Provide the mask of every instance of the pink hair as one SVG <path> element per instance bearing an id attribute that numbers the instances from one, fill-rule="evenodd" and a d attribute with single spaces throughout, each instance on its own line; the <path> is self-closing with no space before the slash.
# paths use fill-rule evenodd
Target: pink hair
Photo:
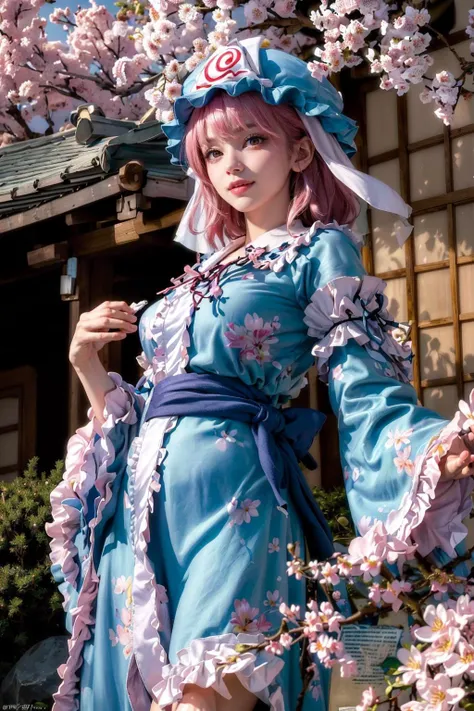
<path id="1" fill-rule="evenodd" d="M 247 92 L 235 98 L 220 90 L 206 106 L 194 110 L 188 124 L 183 148 L 188 164 L 200 179 L 201 184 L 196 203 L 190 214 L 190 229 L 196 235 L 194 222 L 198 203 L 204 205 L 207 229 L 206 239 L 212 248 L 216 250 L 216 237 L 222 244 L 224 231 L 231 240 L 245 234 L 245 215 L 229 205 L 217 194 L 208 177 L 205 160 L 201 148 L 206 140 L 208 126 L 214 135 L 230 137 L 239 130 L 244 130 L 249 119 L 259 130 L 277 139 L 283 131 L 289 146 L 307 134 L 303 124 L 295 110 L 288 104 L 269 106 L 257 92 Z M 291 224 L 298 218 L 308 227 L 318 220 L 326 224 L 335 221 L 339 224 L 352 224 L 359 213 L 359 204 L 353 192 L 333 175 L 316 150 L 314 158 L 308 167 L 301 172 L 292 172 L 290 187 L 291 202 L 288 209 L 287 228 L 291 235 Z"/>

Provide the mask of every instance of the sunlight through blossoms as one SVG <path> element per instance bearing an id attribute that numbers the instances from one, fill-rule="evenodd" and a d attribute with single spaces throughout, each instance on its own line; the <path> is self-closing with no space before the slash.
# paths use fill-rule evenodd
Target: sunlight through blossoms
<path id="1" fill-rule="evenodd" d="M 417 554 L 416 548 L 388 533 L 384 523 L 376 522 L 365 534 L 352 540 L 346 553 L 335 553 L 331 561 L 305 563 L 300 556 L 299 544 L 288 546 L 291 557 L 287 564 L 287 575 L 317 583 L 326 597 L 325 601 L 310 599 L 306 611 L 282 601 L 279 606 L 281 618 L 280 630 L 258 645 L 237 645 L 239 654 L 258 649 L 280 656 L 294 644 L 306 640 L 307 657 L 303 661 L 302 672 L 306 689 L 310 688 L 316 671 L 309 655 L 314 655 L 326 669 L 333 669 L 345 678 L 357 675 L 357 663 L 346 650 L 342 634 L 344 627 L 366 621 L 374 621 L 391 613 L 405 612 L 411 640 L 398 648 L 397 657 L 387 658 L 382 665 L 387 685 L 385 695 L 378 696 L 372 687 L 364 689 L 356 711 L 369 711 L 384 705 L 402 711 L 445 711 L 470 707 L 466 700 L 473 694 L 474 666 L 474 586 L 470 578 L 457 573 L 458 564 L 471 560 L 473 549 L 441 569 L 432 565 Z M 353 603 L 354 592 L 360 602 L 356 607 Z"/>
<path id="2" fill-rule="evenodd" d="M 429 76 L 433 60 L 427 52 L 433 37 L 440 37 L 431 27 L 428 9 L 377 0 L 337 0 L 330 4 L 325 0 L 307 15 L 297 0 L 197 0 L 193 3 L 170 0 L 150 0 L 144 3 L 119 1 L 117 16 L 92 0 L 88 6 L 74 12 L 70 7 L 53 9 L 49 19 L 65 29 L 64 41 L 49 41 L 46 32 L 47 18 L 39 14 L 52 3 L 45 0 L 0 0 L 0 31 L 1 101 L 0 138 L 2 144 L 53 132 L 65 126 L 64 117 L 79 104 L 96 104 L 109 118 L 140 119 L 151 109 L 158 120 L 170 121 L 173 103 L 180 95 L 183 78 L 203 59 L 217 48 L 233 40 L 261 34 L 265 37 L 265 44 L 308 59 L 308 71 L 318 79 L 365 62 L 369 72 L 380 75 L 380 87 L 402 95 L 417 83 L 423 103 L 433 103 L 435 114 L 446 124 L 451 123 L 457 102 L 473 97 L 466 84 L 474 69 L 472 57 L 462 57 L 452 48 L 459 65 L 457 76 L 446 70 Z M 474 54 L 474 10 L 469 10 L 466 33 L 471 40 L 469 53 Z"/>

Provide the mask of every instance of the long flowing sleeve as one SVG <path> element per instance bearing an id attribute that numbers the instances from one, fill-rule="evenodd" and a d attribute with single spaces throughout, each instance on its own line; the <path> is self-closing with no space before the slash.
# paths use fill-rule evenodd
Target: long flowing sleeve
<path id="1" fill-rule="evenodd" d="M 105 421 L 101 424 L 90 408 L 88 414 L 88 423 L 77 430 L 67 443 L 65 469 L 62 480 L 50 495 L 53 520 L 44 527 L 50 539 L 51 572 L 63 596 L 63 607 L 66 613 L 66 628 L 72 633 L 79 595 L 87 596 L 85 588 L 89 586 L 91 599 L 95 582 L 93 552 L 99 550 L 106 522 L 117 505 L 117 493 L 126 470 L 134 454 L 134 441 L 138 433 L 145 405 L 150 388 L 145 377 L 136 387 L 126 382 L 116 373 L 110 372 L 115 387 L 106 394 L 103 415 Z M 144 353 L 138 359 L 143 365 L 154 355 L 146 351 L 150 348 L 146 339 L 147 319 L 141 318 L 140 332 Z"/>
<path id="2" fill-rule="evenodd" d="M 410 382 L 412 354 L 403 324 L 396 323 L 388 313 L 384 281 L 366 274 L 361 262 L 358 249 L 347 230 L 328 229 L 320 232 L 307 248 L 295 275 L 298 299 L 304 311 L 304 320 L 320 378 L 328 384 L 331 406 L 338 419 L 340 450 L 348 499 L 354 521 L 359 533 L 363 533 L 377 520 L 384 521 L 389 532 L 401 538 L 411 538 L 423 556 L 439 548 L 454 557 L 456 546 L 468 532 L 462 521 L 471 509 L 472 478 L 441 482 L 440 461 L 459 432 L 455 418 L 450 422 L 434 412 L 421 406 Z"/>

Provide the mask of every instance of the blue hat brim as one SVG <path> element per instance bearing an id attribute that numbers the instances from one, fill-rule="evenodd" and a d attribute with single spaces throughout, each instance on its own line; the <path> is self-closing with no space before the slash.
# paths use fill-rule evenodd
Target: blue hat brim
<path id="1" fill-rule="evenodd" d="M 183 85 L 183 94 L 174 102 L 174 119 L 162 125 L 162 130 L 168 139 L 167 150 L 171 157 L 171 163 L 187 168 L 183 145 L 186 127 L 194 109 L 202 107 L 209 103 L 218 91 L 224 91 L 229 95 L 235 97 L 250 91 L 259 93 L 268 105 L 289 104 L 303 114 L 318 117 L 325 131 L 333 134 L 349 158 L 357 151 L 354 141 L 358 128 L 356 122 L 342 113 L 343 103 L 340 95 L 330 82 L 325 78 L 320 81 L 312 77 L 305 62 L 281 50 L 260 48 L 259 56 L 262 76 L 272 82 L 272 86 L 264 86 L 255 75 L 244 76 L 236 81 L 224 81 L 206 89 L 194 90 L 196 80 L 202 70 L 203 62 L 190 74 Z"/>

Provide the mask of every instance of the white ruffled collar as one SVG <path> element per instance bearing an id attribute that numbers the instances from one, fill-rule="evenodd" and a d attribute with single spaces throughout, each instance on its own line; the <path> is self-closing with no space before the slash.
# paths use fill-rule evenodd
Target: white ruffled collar
<path id="1" fill-rule="evenodd" d="M 267 252 L 277 248 L 286 241 L 291 241 L 297 237 L 301 237 L 307 233 L 311 228 L 306 228 L 300 220 L 296 220 L 292 225 L 292 235 L 289 234 L 285 223 L 264 232 L 247 245 L 247 252 L 251 252 L 255 249 L 263 249 Z M 228 255 L 242 247 L 245 243 L 245 235 L 234 240 L 216 252 L 211 255 L 200 264 L 200 271 L 205 272 L 217 264 Z"/>

